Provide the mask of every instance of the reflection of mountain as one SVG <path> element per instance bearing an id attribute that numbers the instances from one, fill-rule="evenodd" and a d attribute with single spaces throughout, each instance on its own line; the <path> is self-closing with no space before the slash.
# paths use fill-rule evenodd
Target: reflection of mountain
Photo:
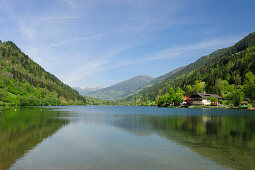
<path id="1" fill-rule="evenodd" d="M 136 116 L 132 116 L 128 120 L 128 116 L 117 120 L 113 125 L 120 127 L 138 135 L 145 134 L 156 133 L 177 143 L 187 146 L 201 155 L 209 158 L 220 164 L 233 168 L 240 169 L 255 169 L 255 164 L 254 160 L 255 156 L 255 117 L 219 116 L 188 116 L 184 117 L 172 116 L 154 116 L 138 115 Z"/>
<path id="2" fill-rule="evenodd" d="M 41 112 L 41 108 L 25 108 L 27 109 L 22 109 L 15 112 L 14 109 L 10 109 L 0 112 L 0 169 L 9 169 L 16 161 L 18 159 L 24 156 L 27 152 L 31 150 L 37 145 L 45 139 L 52 135 L 63 126 L 67 124 L 67 120 L 64 120 L 50 117 L 55 117 L 60 113 L 56 112 L 50 112 L 45 109 Z"/>
<path id="3" fill-rule="evenodd" d="M 140 116 L 132 115 L 128 115 L 127 118 L 123 118 L 126 116 L 122 116 L 119 120 L 118 118 L 113 124 L 119 128 L 123 129 L 138 136 L 146 136 L 150 135 L 153 131 L 153 128 L 149 127 L 148 124 L 141 123 L 141 118 Z"/>

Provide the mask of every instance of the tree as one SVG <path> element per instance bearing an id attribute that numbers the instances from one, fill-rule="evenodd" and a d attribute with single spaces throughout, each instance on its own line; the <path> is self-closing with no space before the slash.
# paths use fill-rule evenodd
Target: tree
<path id="1" fill-rule="evenodd" d="M 217 103 L 218 99 L 215 97 L 208 97 L 208 100 L 212 102 L 213 103 Z"/>
<path id="2" fill-rule="evenodd" d="M 0 89 L 0 101 L 4 102 L 3 101 L 3 100 L 6 96 L 6 94 L 4 90 L 3 91 L 1 87 Z"/>
<path id="3" fill-rule="evenodd" d="M 217 79 L 215 83 L 215 89 L 217 94 L 221 96 L 224 96 L 224 94 L 229 92 L 229 85 L 227 81 L 225 80 Z"/>
<path id="4" fill-rule="evenodd" d="M 167 106 L 168 96 L 170 94 L 165 94 L 164 96 L 158 97 L 157 106 L 159 107 L 163 107 Z"/>
<path id="5" fill-rule="evenodd" d="M 192 87 L 190 84 L 186 85 L 185 90 L 185 91 L 188 95 L 192 95 Z"/>
<path id="6" fill-rule="evenodd" d="M 183 103 L 184 98 L 182 93 L 176 93 L 176 95 L 174 101 L 174 105 L 179 105 L 182 101 Z"/>
<path id="7" fill-rule="evenodd" d="M 255 76 L 252 72 L 248 72 L 245 76 L 244 89 L 245 96 L 252 100 L 255 100 Z"/>
<path id="8" fill-rule="evenodd" d="M 242 84 L 241 83 L 241 78 L 239 74 L 236 74 L 235 80 L 235 84 L 238 85 Z"/>
<path id="9" fill-rule="evenodd" d="M 170 104 L 173 104 L 176 96 L 175 90 L 171 87 L 170 86 L 169 92 L 168 101 L 166 101 Z"/>
<path id="10" fill-rule="evenodd" d="M 236 106 L 240 105 L 243 100 L 243 94 L 241 89 L 235 89 L 232 94 L 231 97 L 232 103 Z"/>
<path id="11" fill-rule="evenodd" d="M 229 82 L 231 78 L 231 75 L 229 73 L 227 74 L 225 79 Z"/>
<path id="12" fill-rule="evenodd" d="M 157 98 L 157 105 L 160 107 L 165 107 L 173 104 L 176 98 L 176 94 L 174 89 L 171 87 L 170 86 L 169 93 L 166 94 L 162 96 Z"/>
<path id="13" fill-rule="evenodd" d="M 193 93 L 196 92 L 203 92 L 204 91 L 205 83 L 206 82 L 200 82 L 197 80 L 196 80 L 194 85 L 192 87 L 193 91 L 192 89 Z"/>

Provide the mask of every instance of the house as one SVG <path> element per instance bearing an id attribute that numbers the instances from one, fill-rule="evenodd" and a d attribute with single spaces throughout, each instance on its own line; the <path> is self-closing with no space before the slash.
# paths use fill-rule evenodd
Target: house
<path id="1" fill-rule="evenodd" d="M 191 96 L 186 96 L 185 95 L 184 100 L 182 104 L 185 105 L 191 105 L 192 103 L 192 98 L 189 97 Z"/>
<path id="2" fill-rule="evenodd" d="M 196 93 L 190 96 L 191 99 L 192 97 L 192 105 L 195 106 L 211 105 L 219 105 L 220 100 L 222 99 L 219 95 L 215 94 L 210 94 L 200 93 Z M 209 96 L 211 98 L 217 98 L 217 102 L 212 103 L 209 99 L 208 101 Z"/>

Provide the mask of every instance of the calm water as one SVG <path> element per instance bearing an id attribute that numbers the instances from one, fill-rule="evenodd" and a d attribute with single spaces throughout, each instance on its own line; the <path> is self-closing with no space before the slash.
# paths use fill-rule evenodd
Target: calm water
<path id="1" fill-rule="evenodd" d="M 14 108 L 4 109 L 0 109 L 0 169 L 118 169 L 213 169 L 255 169 L 255 111 L 210 109 L 185 109 L 142 107 L 108 106 L 75 106 L 73 107 L 36 107 L 18 108 L 15 112 Z"/>

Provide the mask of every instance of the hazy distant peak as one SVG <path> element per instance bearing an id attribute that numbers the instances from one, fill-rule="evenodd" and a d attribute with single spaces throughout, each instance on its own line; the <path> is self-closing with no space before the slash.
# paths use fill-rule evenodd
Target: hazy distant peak
<path id="1" fill-rule="evenodd" d="M 83 88 L 79 87 L 73 87 L 73 89 L 74 89 L 80 93 L 81 95 L 85 95 L 90 92 L 96 91 L 105 88 L 103 87 L 87 87 Z"/>

